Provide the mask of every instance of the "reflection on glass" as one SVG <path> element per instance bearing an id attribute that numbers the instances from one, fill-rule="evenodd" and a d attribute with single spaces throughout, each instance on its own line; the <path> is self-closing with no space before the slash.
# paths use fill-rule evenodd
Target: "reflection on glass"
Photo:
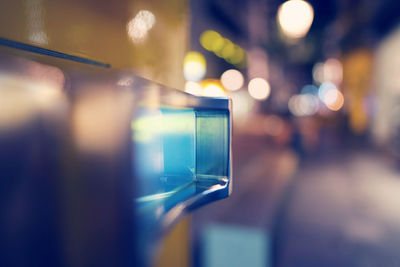
<path id="1" fill-rule="evenodd" d="M 134 155 L 133 160 L 137 177 L 141 177 L 139 181 L 140 194 L 137 202 L 150 204 L 155 201 L 162 201 L 168 206 L 170 197 L 187 197 L 208 188 L 214 184 L 218 184 L 220 180 L 228 176 L 229 156 L 229 140 L 228 115 L 225 111 L 185 109 L 176 109 L 163 107 L 155 109 L 145 108 L 140 109 L 132 124 Z"/>
<path id="2" fill-rule="evenodd" d="M 48 43 L 48 37 L 45 31 L 43 15 L 42 0 L 28 0 L 26 1 L 27 7 L 27 24 L 29 35 L 29 40 L 34 43 L 42 45 L 44 45 Z"/>
<path id="3" fill-rule="evenodd" d="M 143 42 L 147 39 L 148 32 L 154 25 L 156 21 L 156 19 L 153 13 L 147 10 L 142 10 L 138 12 L 138 13 L 133 19 L 128 22 L 127 27 L 128 34 L 133 43 L 138 44 Z"/>

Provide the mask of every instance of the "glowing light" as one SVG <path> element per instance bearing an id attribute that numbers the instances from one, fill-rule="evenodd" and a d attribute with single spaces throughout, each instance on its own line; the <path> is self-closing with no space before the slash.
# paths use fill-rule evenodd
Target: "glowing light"
<path id="1" fill-rule="evenodd" d="M 239 46 L 235 44 L 230 40 L 222 36 L 217 32 L 212 30 L 208 30 L 203 32 L 200 36 L 199 41 L 203 48 L 214 53 L 217 56 L 234 65 L 238 67 L 243 67 L 245 57 L 245 53 L 243 49 Z"/>
<path id="2" fill-rule="evenodd" d="M 320 62 L 314 65 L 313 70 L 313 77 L 314 81 L 318 83 L 329 82 L 339 85 L 342 81 L 343 77 L 343 69 L 342 64 L 339 60 L 332 58 L 328 59 L 324 63 Z"/>
<path id="3" fill-rule="evenodd" d="M 127 76 L 125 77 L 120 78 L 117 82 L 117 85 L 122 86 L 131 86 L 133 84 L 134 80 L 132 77 Z"/>
<path id="4" fill-rule="evenodd" d="M 218 57 L 219 53 L 224 46 L 225 42 L 224 38 L 220 38 L 215 40 L 214 41 L 212 45 L 211 49 Z"/>
<path id="5" fill-rule="evenodd" d="M 342 93 L 338 90 L 331 90 L 327 92 L 324 98 L 324 102 L 325 104 L 330 110 L 335 111 L 339 110 L 343 106 L 344 102 L 344 98 Z"/>
<path id="6" fill-rule="evenodd" d="M 29 35 L 28 37 L 30 41 L 37 44 L 44 45 L 48 44 L 48 37 L 45 31 L 45 26 L 43 16 L 44 18 L 43 1 L 41 0 L 26 0 L 27 8 L 27 18 L 28 22 L 27 24 Z"/>
<path id="7" fill-rule="evenodd" d="M 244 78 L 242 74 L 242 73 L 237 70 L 233 69 L 232 69 L 225 71 L 221 76 L 221 82 L 224 87 L 225 88 L 229 90 L 234 91 L 239 89 L 243 86 L 244 82 Z"/>
<path id="8" fill-rule="evenodd" d="M 319 89 L 318 95 L 322 102 L 326 105 L 328 109 L 335 111 L 339 110 L 343 105 L 344 103 L 344 99 L 343 95 L 338 89 L 335 85 L 329 82 L 322 83 Z"/>
<path id="9" fill-rule="evenodd" d="M 211 80 L 213 81 L 208 81 L 204 83 L 202 95 L 208 97 L 221 97 L 225 96 L 225 93 L 223 89 L 220 84 L 216 81 L 215 81 Z"/>
<path id="10" fill-rule="evenodd" d="M 206 72 L 206 62 L 204 57 L 201 53 L 192 51 L 186 54 L 184 61 L 184 76 L 186 80 L 191 81 L 198 81 L 202 79 L 205 76 Z"/>
<path id="11" fill-rule="evenodd" d="M 322 102 L 323 101 L 324 101 L 326 94 L 330 91 L 335 90 L 333 91 L 337 90 L 337 87 L 333 84 L 329 82 L 324 82 L 326 83 L 322 83 L 320 87 L 319 86 L 318 96 Z"/>
<path id="12" fill-rule="evenodd" d="M 233 43 L 230 40 L 226 39 L 225 40 L 225 44 L 222 50 L 221 51 L 221 56 L 225 59 L 231 58 L 234 55 L 235 51 L 235 47 Z"/>
<path id="13" fill-rule="evenodd" d="M 203 32 L 200 37 L 200 42 L 201 44 L 206 50 L 211 51 L 213 50 L 213 45 L 215 41 L 222 38 L 219 33 L 216 32 L 211 30 L 206 30 L 208 31 Z"/>
<path id="14" fill-rule="evenodd" d="M 185 92 L 186 92 L 190 94 L 198 96 L 202 95 L 202 86 L 198 83 L 191 81 L 187 81 L 185 85 Z"/>
<path id="15" fill-rule="evenodd" d="M 318 84 L 320 84 L 324 82 L 324 63 L 320 62 L 314 65 L 312 72 L 314 81 Z"/>
<path id="16" fill-rule="evenodd" d="M 287 37 L 297 39 L 305 36 L 309 30 L 313 21 L 314 13 L 312 6 L 308 2 L 301 0 L 291 0 L 286 2 L 281 5 L 278 11 L 278 21 L 282 31 Z"/>
<path id="17" fill-rule="evenodd" d="M 336 84 L 340 84 L 342 81 L 343 76 L 343 72 L 342 63 L 338 60 L 333 58 L 329 58 L 324 64 L 323 71 L 323 75 L 324 81 L 328 81 Z"/>
<path id="18" fill-rule="evenodd" d="M 148 33 L 148 32 L 154 25 L 156 21 L 156 19 L 153 13 L 147 10 L 142 10 L 138 12 L 138 13 L 135 17 L 128 22 L 127 27 L 128 34 L 133 43 L 137 44 L 142 43 L 146 40 Z"/>
<path id="19" fill-rule="evenodd" d="M 260 78 L 255 78 L 251 80 L 248 85 L 248 89 L 250 96 L 252 96 L 254 99 L 261 100 L 267 99 L 270 94 L 270 86 L 268 82 L 264 79 Z"/>
<path id="20" fill-rule="evenodd" d="M 303 94 L 301 95 L 294 95 L 290 98 L 288 103 L 288 107 L 291 113 L 296 116 L 308 116 L 313 115 L 318 111 L 319 103 L 317 97 L 309 94 Z"/>
<path id="21" fill-rule="evenodd" d="M 231 57 L 226 60 L 232 64 L 238 64 L 242 62 L 243 62 L 244 58 L 244 52 L 242 48 L 238 46 L 235 46 L 235 51 L 232 57 Z"/>

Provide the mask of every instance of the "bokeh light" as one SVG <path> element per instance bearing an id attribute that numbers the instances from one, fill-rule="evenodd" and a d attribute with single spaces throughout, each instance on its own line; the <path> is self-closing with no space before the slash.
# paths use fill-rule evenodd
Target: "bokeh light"
<path id="1" fill-rule="evenodd" d="M 193 51 L 191 51 L 186 54 L 184 61 L 184 76 L 187 81 L 198 81 L 202 79 L 205 76 L 206 72 L 206 61 L 204 57 L 201 53 Z"/>
<path id="2" fill-rule="evenodd" d="M 317 62 L 313 67 L 312 73 L 313 77 L 315 83 L 320 84 L 322 84 L 324 81 L 324 63 L 322 62 Z"/>
<path id="3" fill-rule="evenodd" d="M 282 31 L 287 37 L 297 39 L 305 36 L 309 30 L 313 21 L 314 13 L 312 6 L 308 2 L 301 0 L 291 0 L 286 2 L 281 5 L 278 11 L 278 20 L 280 27 Z"/>
<path id="4" fill-rule="evenodd" d="M 218 32 L 211 30 L 205 30 L 200 36 L 199 41 L 202 47 L 207 50 L 213 52 L 217 56 L 223 59 L 229 63 L 237 67 L 241 68 L 245 66 L 245 53 L 243 49 L 229 39 L 222 36 Z"/>
<path id="5" fill-rule="evenodd" d="M 230 40 L 226 39 L 225 40 L 225 44 L 222 50 L 221 51 L 221 57 L 226 59 L 230 58 L 234 55 L 235 51 L 235 46 Z"/>
<path id="6" fill-rule="evenodd" d="M 242 73 L 237 70 L 233 69 L 232 69 L 225 71 L 221 76 L 221 82 L 225 89 L 226 88 L 227 90 L 234 91 L 239 89 L 243 87 L 244 82 L 244 78 L 242 74 Z"/>
<path id="7" fill-rule="evenodd" d="M 244 62 L 245 56 L 244 50 L 240 47 L 236 45 L 235 46 L 235 51 L 231 58 L 227 58 L 227 60 L 228 62 L 234 65 L 236 65 Z"/>
<path id="8" fill-rule="evenodd" d="M 329 82 L 326 82 L 322 84 L 321 85 L 318 92 L 318 96 L 322 102 L 326 105 L 327 108 L 333 111 L 337 111 L 338 110 L 343 106 L 344 102 L 344 97 L 343 95 L 333 83 Z"/>
<path id="9" fill-rule="evenodd" d="M 264 79 L 260 78 L 255 78 L 251 80 L 248 85 L 248 89 L 250 96 L 257 100 L 263 100 L 268 98 L 270 94 L 270 86 L 268 82 Z"/>
<path id="10" fill-rule="evenodd" d="M 330 82 L 335 84 L 339 86 L 342 81 L 343 77 L 343 69 L 342 64 L 339 60 L 334 58 L 330 58 L 324 62 L 320 62 L 315 64 L 313 68 L 313 78 L 316 83 L 320 84 L 324 82 Z"/>
<path id="11" fill-rule="evenodd" d="M 127 31 L 129 36 L 133 43 L 137 44 L 142 43 L 146 40 L 148 33 L 148 32 L 154 25 L 156 21 L 156 19 L 153 13 L 147 10 L 142 10 L 138 12 L 138 13 L 135 17 L 128 22 L 127 27 Z"/>
<path id="12" fill-rule="evenodd" d="M 200 43 L 203 47 L 205 49 L 209 51 L 212 51 L 213 49 L 213 45 L 216 40 L 221 39 L 221 38 L 220 34 L 216 32 L 211 30 L 207 30 L 202 33 L 200 37 Z"/>
<path id="13" fill-rule="evenodd" d="M 342 63 L 338 60 L 334 58 L 329 58 L 324 64 L 323 73 L 324 81 L 327 81 L 331 82 L 335 84 L 339 84 L 342 82 L 343 74 L 343 70 Z"/>
<path id="14" fill-rule="evenodd" d="M 337 90 L 337 88 L 333 83 L 327 82 L 325 82 L 321 84 L 318 91 L 318 96 L 320 99 L 320 100 L 324 102 L 326 94 L 330 91 L 335 90 Z"/>
<path id="15" fill-rule="evenodd" d="M 225 93 L 222 87 L 218 81 L 210 80 L 212 81 L 205 81 L 203 87 L 202 95 L 208 97 L 221 97 L 225 96 Z"/>
<path id="16" fill-rule="evenodd" d="M 294 95 L 289 99 L 288 106 L 289 110 L 293 115 L 298 116 L 308 116 L 313 115 L 318 111 L 319 103 L 318 99 L 316 96 L 309 94 L 303 94 L 299 95 Z"/>
<path id="17" fill-rule="evenodd" d="M 324 102 L 327 107 L 331 110 L 333 111 L 337 111 L 342 108 L 342 107 L 344 103 L 344 98 L 342 93 L 338 90 L 329 90 L 331 91 L 327 92 L 324 98 Z"/>
<path id="18" fill-rule="evenodd" d="M 191 81 L 187 81 L 185 84 L 185 92 L 189 93 L 190 94 L 198 96 L 202 95 L 202 87 L 199 83 Z"/>

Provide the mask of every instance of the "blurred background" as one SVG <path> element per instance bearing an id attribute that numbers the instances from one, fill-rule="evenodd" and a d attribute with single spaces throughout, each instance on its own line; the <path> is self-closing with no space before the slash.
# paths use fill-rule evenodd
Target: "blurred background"
<path id="1" fill-rule="evenodd" d="M 399 170 L 400 96 L 400 4 L 396 1 L 339 0 L 313 1 L 248 0 L 244 1 L 206 0 L 202 1 L 190 1 L 188 26 L 190 34 L 190 45 L 183 62 L 186 93 L 205 96 L 229 96 L 233 101 L 233 193 L 231 197 L 198 210 L 188 219 L 190 255 L 186 266 L 400 266 L 400 257 L 397 252 L 400 241 L 400 174 Z"/>
<path id="2" fill-rule="evenodd" d="M 117 1 L 97 0 L 51 0 L 2 0 L 0 4 L 0 43 L 7 39 L 94 60 L 102 66 L 125 70 L 159 83 L 199 96 L 231 97 L 233 107 L 233 194 L 228 198 L 197 210 L 177 224 L 162 241 L 154 258 L 156 266 L 193 267 L 276 266 L 328 266 L 340 267 L 400 266 L 400 136 L 400 2 L 395 0 L 229 0 L 121 0 Z M 121 85 L 130 84 L 130 80 L 121 80 Z M 3 105 L 3 112 L 13 108 Z"/>

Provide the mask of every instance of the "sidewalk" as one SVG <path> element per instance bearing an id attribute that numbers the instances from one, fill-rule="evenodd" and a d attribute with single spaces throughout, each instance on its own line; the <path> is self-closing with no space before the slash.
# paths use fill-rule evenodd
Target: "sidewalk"
<path id="1" fill-rule="evenodd" d="M 304 165 L 295 177 L 295 184 L 291 193 L 287 208 L 280 219 L 281 226 L 276 234 L 278 238 L 276 244 L 277 267 L 321 267 L 375 267 L 400 267 L 400 173 L 390 161 L 377 153 L 369 152 L 353 152 L 344 156 L 336 156 L 318 163 L 310 162 Z"/>

